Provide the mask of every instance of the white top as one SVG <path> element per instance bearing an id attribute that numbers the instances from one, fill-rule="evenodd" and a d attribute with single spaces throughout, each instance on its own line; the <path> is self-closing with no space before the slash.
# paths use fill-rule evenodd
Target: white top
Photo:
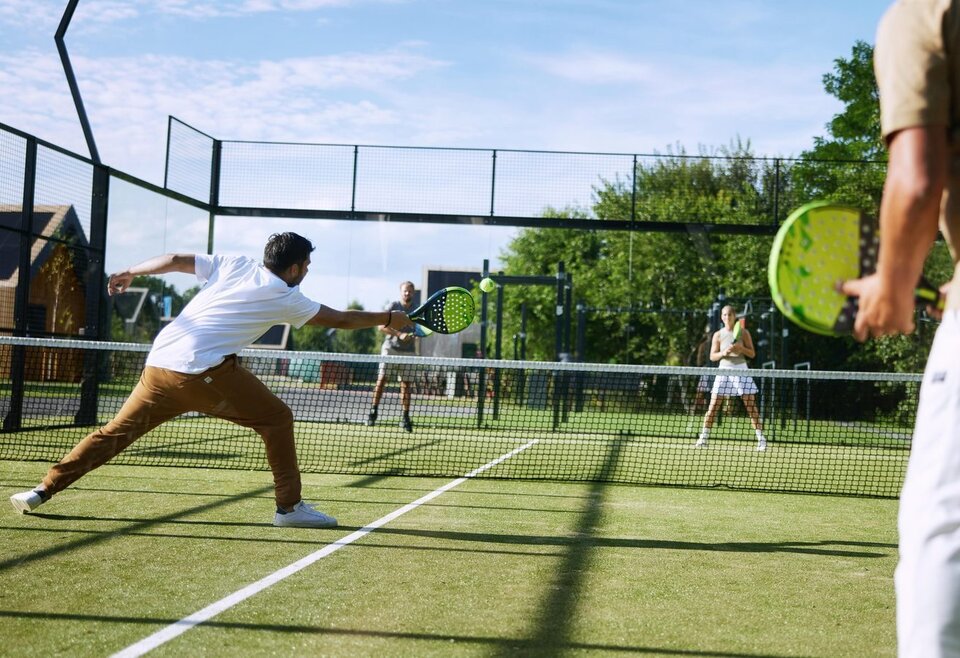
<path id="1" fill-rule="evenodd" d="M 226 357 L 249 346 L 275 324 L 287 322 L 299 329 L 320 310 L 321 304 L 311 300 L 301 293 L 298 286 L 291 287 L 261 264 L 251 258 L 196 254 L 195 259 L 195 273 L 203 288 L 186 306 L 178 317 L 159 333 L 146 360 L 147 365 L 189 374 L 199 373 L 222 363 Z"/>
<path id="2" fill-rule="evenodd" d="M 729 367 L 746 367 L 746 358 L 740 354 L 735 356 L 729 356 L 721 359 L 718 366 L 722 368 Z M 720 338 L 720 350 L 722 351 L 734 344 L 733 335 L 733 331 L 729 330 L 723 325 L 718 331 Z M 742 342 L 742 338 L 735 342 Z"/>

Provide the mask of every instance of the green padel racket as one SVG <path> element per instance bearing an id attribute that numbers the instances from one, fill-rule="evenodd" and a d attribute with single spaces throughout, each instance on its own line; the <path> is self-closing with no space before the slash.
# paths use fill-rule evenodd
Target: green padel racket
<path id="1" fill-rule="evenodd" d="M 836 290 L 837 282 L 860 278 L 874 272 L 879 248 L 878 224 L 875 219 L 852 207 L 817 201 L 806 204 L 794 211 L 779 229 L 774 241 L 769 260 L 768 275 L 773 301 L 784 315 L 800 327 L 818 334 L 834 336 L 851 334 L 858 307 L 858 298 L 846 296 Z M 942 308 L 943 300 L 938 290 L 922 279 L 916 289 L 917 302 Z"/>
<path id="2" fill-rule="evenodd" d="M 742 318 L 736 320 L 734 328 L 732 332 L 732 339 L 735 344 L 740 338 L 745 320 L 746 319 Z"/>
<path id="3" fill-rule="evenodd" d="M 444 334 L 452 334 L 462 331 L 472 324 L 475 316 L 475 302 L 471 293 L 466 289 L 454 286 L 441 289 L 430 296 L 425 303 L 409 314 L 409 318 L 414 322 L 433 332 Z"/>

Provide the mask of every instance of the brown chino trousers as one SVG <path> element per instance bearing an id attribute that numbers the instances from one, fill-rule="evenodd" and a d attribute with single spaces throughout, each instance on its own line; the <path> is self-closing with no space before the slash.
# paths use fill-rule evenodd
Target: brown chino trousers
<path id="1" fill-rule="evenodd" d="M 288 509 L 301 500 L 301 484 L 293 432 L 293 415 L 288 406 L 277 397 L 254 375 L 242 366 L 235 355 L 230 355 L 223 363 L 200 374 L 185 374 L 161 368 L 146 366 L 139 382 L 114 419 L 79 442 L 67 456 L 49 470 L 42 483 L 51 495 L 63 490 L 82 476 L 107 462 L 144 434 L 166 421 L 189 411 L 193 411 L 227 420 L 256 431 L 264 441 L 268 463 L 273 473 L 277 505 Z"/>

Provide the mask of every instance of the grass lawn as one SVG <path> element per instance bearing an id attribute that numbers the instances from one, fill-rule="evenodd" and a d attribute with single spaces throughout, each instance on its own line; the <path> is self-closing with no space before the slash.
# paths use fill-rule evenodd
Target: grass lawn
<path id="1" fill-rule="evenodd" d="M 497 656 L 502 655 L 895 656 L 892 572 L 896 562 L 896 500 L 605 484 L 488 480 L 467 480 L 157 648 L 151 655 Z M 109 465 L 87 476 L 32 515 L 18 516 L 7 506 L 0 515 L 0 635 L 4 654 L 96 656 L 114 653 L 367 525 L 447 483 L 449 478 L 305 474 L 305 497 L 341 520 L 336 531 L 272 528 L 272 488 L 268 472 Z M 34 485 L 48 466 L 40 462 L 0 461 L 0 494 L 5 496 Z"/>

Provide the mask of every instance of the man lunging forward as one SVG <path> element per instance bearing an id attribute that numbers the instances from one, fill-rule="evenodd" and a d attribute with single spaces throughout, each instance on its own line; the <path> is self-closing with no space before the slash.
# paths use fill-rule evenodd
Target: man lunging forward
<path id="1" fill-rule="evenodd" d="M 159 333 L 147 357 L 141 379 L 114 419 L 82 440 L 60 462 L 53 466 L 35 489 L 13 495 L 10 500 L 17 512 L 29 513 L 87 473 L 109 461 L 146 432 L 189 410 L 224 419 L 255 430 L 262 438 L 274 480 L 277 509 L 273 525 L 323 528 L 336 526 L 336 520 L 301 500 L 301 480 L 297 460 L 291 409 L 238 361 L 236 354 L 259 338 L 272 326 L 285 321 L 296 327 L 313 324 L 344 329 L 355 329 L 384 325 L 404 330 L 412 324 L 403 312 L 338 311 L 308 299 L 298 288 L 308 271 L 313 244 L 304 237 L 289 232 L 272 235 L 265 246 L 262 264 L 250 258 L 195 254 L 170 254 L 158 256 L 109 277 L 108 294 L 123 293 L 135 276 L 178 272 L 195 274 L 204 287 L 172 322 Z"/>

